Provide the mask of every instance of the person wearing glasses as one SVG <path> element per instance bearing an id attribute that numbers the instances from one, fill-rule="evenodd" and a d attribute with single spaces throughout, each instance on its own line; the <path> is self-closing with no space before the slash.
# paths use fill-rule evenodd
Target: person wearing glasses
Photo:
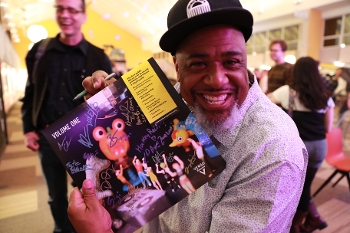
<path id="1" fill-rule="evenodd" d="M 26 63 L 28 74 L 28 78 L 24 96 L 21 100 L 23 104 L 21 109 L 22 113 L 23 128 L 26 146 L 33 151 L 38 151 L 43 173 L 48 189 L 49 200 L 48 201 L 54 221 L 54 228 L 53 232 L 71 232 L 75 229 L 72 228 L 67 215 L 68 200 L 67 195 L 67 181 L 66 170 L 40 131 L 83 102 L 83 99 L 72 101 L 76 94 L 84 90 L 81 84 L 82 80 L 87 76 L 92 74 L 96 70 L 103 70 L 108 73 L 112 72 L 111 65 L 107 55 L 99 48 L 86 41 L 81 31 L 81 27 L 85 23 L 87 18 L 85 4 L 84 0 L 56 0 L 55 4 L 56 14 L 56 20 L 59 27 L 60 31 L 56 37 L 43 40 L 35 44 L 26 56 Z"/>
<path id="2" fill-rule="evenodd" d="M 292 68 L 293 65 L 284 61 L 284 59 L 285 53 L 287 49 L 287 45 L 285 41 L 281 40 L 275 40 L 271 42 L 269 47 L 270 51 L 270 55 L 271 59 L 275 62 L 275 66 L 272 67 L 268 72 L 268 80 L 267 89 L 266 93 L 270 93 L 282 86 L 287 84 L 290 80 Z"/>

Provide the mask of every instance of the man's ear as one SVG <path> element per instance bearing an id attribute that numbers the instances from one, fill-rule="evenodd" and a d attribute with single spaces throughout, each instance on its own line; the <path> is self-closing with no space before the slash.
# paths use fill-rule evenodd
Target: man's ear
<path id="1" fill-rule="evenodd" d="M 179 78 L 179 66 L 178 65 L 176 56 L 174 54 L 173 58 L 173 62 L 175 67 L 175 69 L 177 76 L 177 81 L 179 82 L 180 81 Z"/>
<path id="2" fill-rule="evenodd" d="M 254 81 L 254 74 L 248 69 L 247 68 L 248 77 L 251 82 L 251 80 Z"/>
<path id="3" fill-rule="evenodd" d="M 248 69 L 247 68 L 248 78 L 249 86 L 252 86 L 254 82 L 254 74 Z"/>

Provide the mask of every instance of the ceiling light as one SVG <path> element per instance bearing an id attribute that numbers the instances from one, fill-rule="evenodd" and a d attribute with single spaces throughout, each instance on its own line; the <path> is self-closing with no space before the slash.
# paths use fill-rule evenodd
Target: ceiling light
<path id="1" fill-rule="evenodd" d="M 252 55 L 255 56 L 258 54 L 255 52 L 253 52 Z"/>
<path id="2" fill-rule="evenodd" d="M 271 68 L 271 66 L 265 65 L 261 65 L 260 68 L 262 70 L 270 70 Z"/>
<path id="3" fill-rule="evenodd" d="M 27 36 L 31 42 L 35 43 L 39 41 L 48 37 L 48 33 L 46 29 L 46 28 L 40 25 L 32 25 L 28 27 L 27 32 Z"/>
<path id="4" fill-rule="evenodd" d="M 284 61 L 291 64 L 295 64 L 296 60 L 296 57 L 293 55 L 287 55 L 286 57 L 285 55 Z"/>
<path id="5" fill-rule="evenodd" d="M 334 66 L 338 67 L 342 67 L 346 64 L 338 61 L 334 61 L 334 64 L 333 62 Z"/>
<path id="6" fill-rule="evenodd" d="M 142 17 L 141 16 L 137 16 L 137 20 L 140 21 L 142 20 Z"/>
<path id="7" fill-rule="evenodd" d="M 11 36 L 11 37 L 13 41 L 18 40 L 21 38 L 17 35 L 19 34 L 14 34 L 12 35 Z"/>
<path id="8" fill-rule="evenodd" d="M 103 15 L 103 19 L 109 19 L 110 17 L 110 15 L 111 14 L 107 13 Z"/>
<path id="9" fill-rule="evenodd" d="M 260 14 L 264 12 L 264 5 L 262 4 L 260 4 L 259 9 L 259 11 L 258 11 Z"/>
<path id="10" fill-rule="evenodd" d="M 10 22 L 8 24 L 9 29 L 10 28 L 15 28 L 16 25 L 14 24 L 16 23 Z"/>
<path id="11" fill-rule="evenodd" d="M 129 12 L 124 12 L 123 16 L 126 18 L 130 17 L 129 16 Z"/>
<path id="12" fill-rule="evenodd" d="M 340 46 L 341 48 L 345 48 L 346 46 L 343 42 Z"/>
<path id="13" fill-rule="evenodd" d="M 0 2 L 0 7 L 4 7 L 5 8 L 9 6 L 9 4 L 8 3 Z"/>
<path id="14" fill-rule="evenodd" d="M 34 43 L 30 43 L 28 46 L 28 50 L 31 50 L 32 46 L 33 48 Z"/>

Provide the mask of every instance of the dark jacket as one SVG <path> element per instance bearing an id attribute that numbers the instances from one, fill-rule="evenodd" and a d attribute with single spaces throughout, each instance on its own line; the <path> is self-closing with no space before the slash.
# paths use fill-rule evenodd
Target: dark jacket
<path id="1" fill-rule="evenodd" d="M 55 46 L 57 46 L 59 35 L 55 36 L 57 37 L 51 39 L 47 45 L 45 52 L 41 57 L 38 63 L 35 77 L 33 77 L 33 69 L 36 58 L 35 59 L 40 42 L 36 43 L 26 56 L 26 62 L 28 74 L 28 78 L 25 90 L 25 96 L 20 100 L 23 102 L 22 109 L 22 113 L 23 129 L 24 133 L 41 130 L 38 127 L 38 121 L 39 113 L 41 109 L 44 97 L 47 90 L 49 67 L 50 62 L 63 62 L 61 61 L 53 61 L 51 58 L 55 52 Z M 82 64 L 82 69 L 86 75 L 85 76 L 90 76 L 95 70 L 103 70 L 108 73 L 112 72 L 111 64 L 107 56 L 102 49 L 95 46 L 83 39 L 79 44 L 86 58 L 85 64 Z"/>

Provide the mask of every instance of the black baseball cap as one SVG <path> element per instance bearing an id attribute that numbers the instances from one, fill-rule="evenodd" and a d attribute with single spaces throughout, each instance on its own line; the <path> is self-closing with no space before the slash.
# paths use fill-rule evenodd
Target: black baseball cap
<path id="1" fill-rule="evenodd" d="M 246 41 L 249 39 L 252 33 L 253 17 L 251 13 L 243 8 L 239 0 L 178 0 L 169 12 L 167 20 L 168 31 L 164 33 L 160 40 L 160 47 L 165 51 L 169 52 L 174 55 L 178 46 L 188 35 L 197 30 L 209 26 L 219 24 L 229 24 L 241 31 Z"/>

